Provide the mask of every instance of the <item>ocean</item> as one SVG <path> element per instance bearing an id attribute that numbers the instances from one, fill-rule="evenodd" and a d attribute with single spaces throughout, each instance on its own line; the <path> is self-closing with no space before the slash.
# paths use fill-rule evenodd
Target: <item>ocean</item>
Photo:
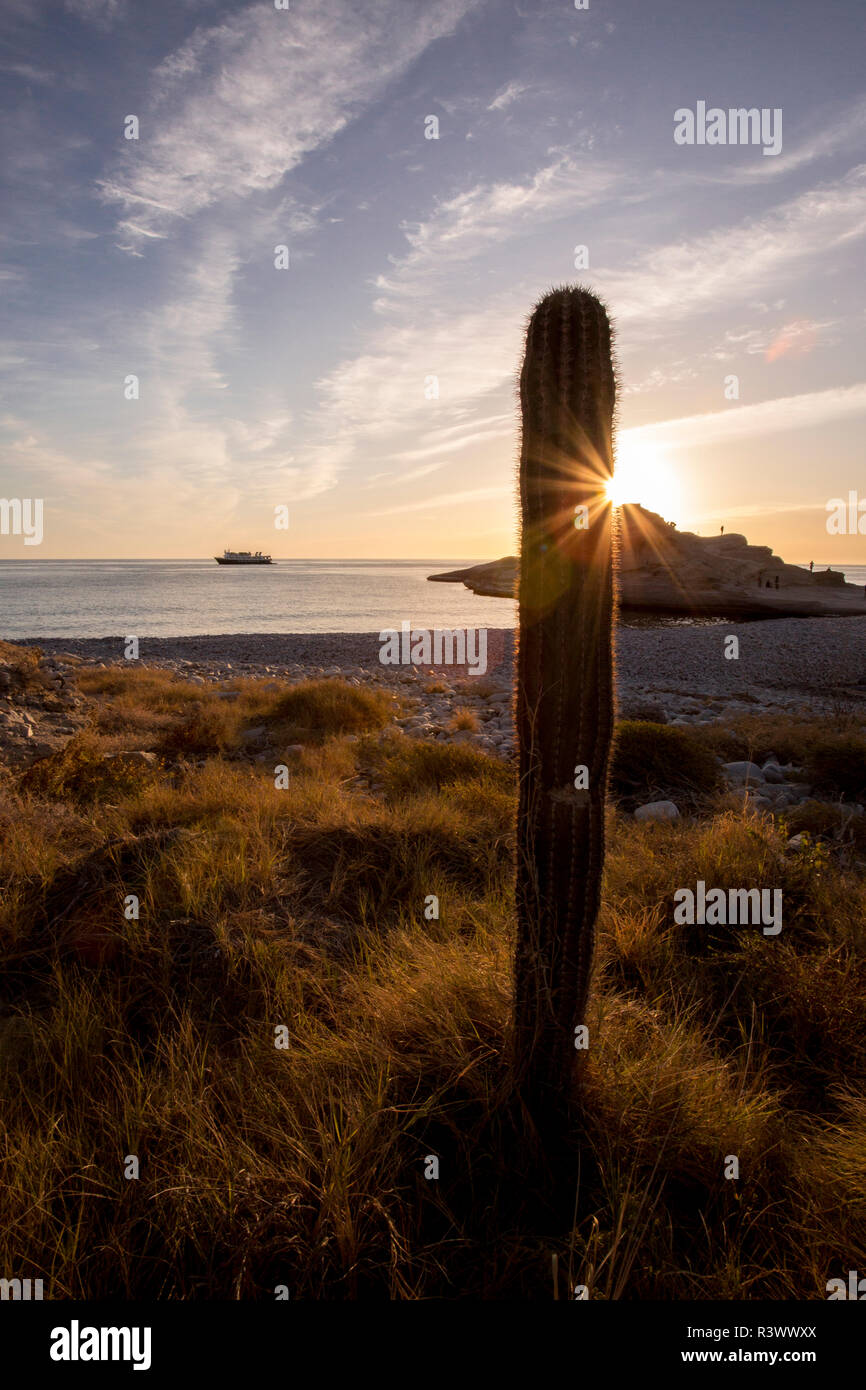
<path id="1" fill-rule="evenodd" d="M 866 565 L 845 565 L 837 563 L 828 564 L 823 562 L 821 564 L 815 563 L 815 571 L 820 571 L 829 568 L 840 571 L 845 575 L 846 581 L 852 584 L 863 586 L 866 582 Z M 801 564 L 800 567 L 809 570 L 808 564 Z"/>
<path id="2" fill-rule="evenodd" d="M 512 600 L 478 597 L 459 583 L 429 583 L 429 574 L 467 567 L 478 560 L 283 560 L 270 566 L 226 567 L 207 560 L 27 560 L 0 560 L 0 638 L 78 638 L 131 635 L 164 637 L 213 634 L 371 632 L 400 627 L 405 619 L 418 628 L 511 627 L 516 622 L 516 605 Z"/>
<path id="3" fill-rule="evenodd" d="M 506 628 L 516 625 L 516 605 L 513 601 L 475 596 L 461 584 L 428 583 L 429 574 L 470 566 L 475 560 L 285 560 L 263 567 L 224 567 L 201 560 L 0 560 L 0 638 L 78 638 L 133 635 L 166 637 L 210 634 L 376 632 L 408 622 L 419 628 Z M 852 584 L 866 585 L 866 565 L 838 566 Z"/>

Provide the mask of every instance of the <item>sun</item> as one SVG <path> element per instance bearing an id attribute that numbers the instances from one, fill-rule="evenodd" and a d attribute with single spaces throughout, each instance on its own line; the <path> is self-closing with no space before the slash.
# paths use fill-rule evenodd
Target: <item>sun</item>
<path id="1" fill-rule="evenodd" d="M 615 474 L 606 487 L 607 499 L 616 507 L 632 502 L 639 503 L 648 509 L 661 515 L 668 521 L 679 520 L 681 504 L 681 490 L 677 475 L 655 445 L 636 439 L 631 439 L 626 433 L 617 444 Z"/>

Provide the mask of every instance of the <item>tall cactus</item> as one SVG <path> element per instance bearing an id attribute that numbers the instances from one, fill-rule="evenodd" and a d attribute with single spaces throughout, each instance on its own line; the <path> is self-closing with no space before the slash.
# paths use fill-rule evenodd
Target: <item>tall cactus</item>
<path id="1" fill-rule="evenodd" d="M 575 1061 L 575 1028 L 584 1022 L 603 866 L 605 793 L 613 720 L 612 632 L 614 612 L 612 521 L 606 485 L 612 474 L 612 438 L 616 388 L 609 320 L 601 302 L 582 288 L 561 288 L 548 293 L 535 308 L 528 325 L 520 388 L 522 423 L 520 482 L 522 517 L 516 717 L 520 756 L 515 993 L 515 1058 L 518 1087 L 539 1129 L 550 1135 L 565 1117 Z"/>

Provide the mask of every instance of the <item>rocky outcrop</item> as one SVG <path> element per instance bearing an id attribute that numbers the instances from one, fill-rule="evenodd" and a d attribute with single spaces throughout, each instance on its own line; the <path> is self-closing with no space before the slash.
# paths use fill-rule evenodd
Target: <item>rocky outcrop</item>
<path id="1" fill-rule="evenodd" d="M 82 661 L 78 656 L 64 653 L 58 658 L 43 657 L 40 651 L 0 642 L 0 764 L 15 769 L 26 767 L 36 760 L 60 749 L 87 721 L 87 702 L 76 690 L 73 669 Z"/>
<path id="2" fill-rule="evenodd" d="M 814 574 L 785 562 L 767 546 L 750 545 L 744 535 L 732 533 L 709 537 L 679 531 L 660 516 L 634 503 L 619 509 L 619 582 L 621 606 L 625 611 L 742 617 L 843 615 L 866 613 L 866 594 L 860 586 L 847 584 L 837 572 L 825 570 Z M 480 596 L 515 597 L 518 568 L 516 556 L 490 563 L 429 576 L 436 582 L 462 582 Z"/>
<path id="3" fill-rule="evenodd" d="M 463 569 L 439 573 L 428 576 L 430 582 L 462 582 L 475 593 L 482 596 L 497 597 L 516 597 L 519 561 L 517 556 L 508 556 L 500 560 L 481 564 Z"/>

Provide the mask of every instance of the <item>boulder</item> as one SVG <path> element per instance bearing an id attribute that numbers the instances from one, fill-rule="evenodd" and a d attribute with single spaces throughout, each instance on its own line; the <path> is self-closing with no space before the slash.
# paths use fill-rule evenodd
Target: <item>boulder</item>
<path id="1" fill-rule="evenodd" d="M 786 782 L 785 774 L 780 766 L 776 763 L 767 761 L 763 766 L 762 770 L 765 780 L 769 783 L 778 784 Z"/>
<path id="2" fill-rule="evenodd" d="M 680 814 L 676 804 L 669 800 L 662 800 L 642 805 L 634 811 L 635 819 L 639 821 L 672 821 L 679 818 Z"/>
<path id="3" fill-rule="evenodd" d="M 723 764 L 723 771 L 728 782 L 732 785 L 737 786 L 758 783 L 762 783 L 766 780 L 762 769 L 752 761 L 735 761 Z"/>

